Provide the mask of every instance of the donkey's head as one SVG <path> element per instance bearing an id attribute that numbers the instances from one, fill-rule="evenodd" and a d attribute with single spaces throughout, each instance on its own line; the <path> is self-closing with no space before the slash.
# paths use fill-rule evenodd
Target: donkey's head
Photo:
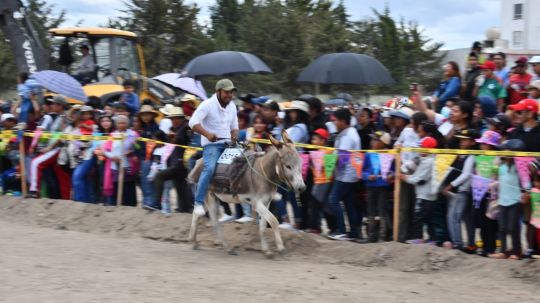
<path id="1" fill-rule="evenodd" d="M 276 149 L 278 153 L 278 160 L 276 165 L 276 169 L 281 181 L 285 183 L 293 190 L 298 193 L 302 192 L 307 188 L 302 177 L 302 161 L 296 150 L 294 143 L 284 129 L 282 132 L 282 142 L 278 141 L 274 137 L 270 136 L 270 140 L 272 144 Z"/>

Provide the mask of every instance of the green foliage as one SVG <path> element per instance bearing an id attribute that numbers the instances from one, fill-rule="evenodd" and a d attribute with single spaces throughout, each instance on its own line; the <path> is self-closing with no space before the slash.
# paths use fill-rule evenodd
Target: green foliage
<path id="1" fill-rule="evenodd" d="M 140 37 L 146 60 L 149 75 L 154 75 L 179 69 L 193 57 L 207 52 L 212 49 L 212 41 L 203 33 L 203 29 L 197 22 L 197 15 L 200 9 L 195 5 L 186 5 L 183 0 L 130 0 L 125 3 L 127 8 L 122 10 L 123 16 L 117 19 L 109 21 L 109 26 L 136 32 Z"/>
<path id="2" fill-rule="evenodd" d="M 398 24 L 390 15 L 388 7 L 383 12 L 373 11 L 376 18 L 354 22 L 351 38 L 356 52 L 372 56 L 380 61 L 391 73 L 397 84 L 387 87 L 372 88 L 370 92 L 393 93 L 405 93 L 410 83 L 415 82 L 423 83 L 430 88 L 436 85 L 434 71 L 439 70 L 443 56 L 438 53 L 443 43 L 434 43 L 423 35 L 414 21 L 406 23 L 402 19 Z"/>
<path id="3" fill-rule="evenodd" d="M 25 5 L 28 19 L 32 24 L 36 33 L 36 35 L 49 55 L 53 52 L 51 50 L 53 43 L 48 31 L 49 29 L 57 27 L 65 21 L 65 11 L 63 10 L 57 13 L 55 5 L 47 4 L 46 0 L 27 0 L 22 2 Z M 5 39 L 4 35 L 0 32 L 0 90 L 14 88 L 16 81 L 16 68 L 13 57 L 14 55 L 9 44 Z M 54 64 L 53 58 L 49 56 L 49 63 Z"/>

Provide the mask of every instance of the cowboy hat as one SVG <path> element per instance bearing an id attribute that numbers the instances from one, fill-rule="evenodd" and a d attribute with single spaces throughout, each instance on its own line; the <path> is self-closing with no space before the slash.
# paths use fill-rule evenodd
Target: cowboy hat
<path id="1" fill-rule="evenodd" d="M 139 115 L 146 113 L 151 113 L 155 115 L 156 116 L 158 116 L 158 112 L 154 110 L 152 106 L 147 104 L 146 104 L 142 106 L 140 110 L 140 111 L 136 114 Z"/>
<path id="2" fill-rule="evenodd" d="M 307 102 L 297 100 L 293 100 L 287 107 L 285 107 L 286 112 L 288 110 L 292 110 L 294 109 L 306 112 L 307 113 L 309 113 L 309 106 Z"/>
<path id="3" fill-rule="evenodd" d="M 180 102 L 195 101 L 197 101 L 197 97 L 191 94 L 187 94 L 187 92 L 185 95 L 181 97 Z"/>
<path id="4" fill-rule="evenodd" d="M 174 106 L 167 108 L 165 107 L 159 110 L 168 118 L 179 117 L 186 117 L 184 113 L 182 108 Z"/>

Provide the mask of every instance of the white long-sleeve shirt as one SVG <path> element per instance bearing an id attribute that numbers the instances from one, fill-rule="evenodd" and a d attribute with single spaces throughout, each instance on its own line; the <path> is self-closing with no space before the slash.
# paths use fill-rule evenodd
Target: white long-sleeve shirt
<path id="1" fill-rule="evenodd" d="M 94 68 L 95 66 L 94 61 L 91 55 L 89 54 L 82 57 L 78 68 L 77 71 L 77 73 L 89 73 L 94 72 Z"/>
<path id="2" fill-rule="evenodd" d="M 201 141 L 202 146 L 213 143 L 219 143 L 231 139 L 231 130 L 238 130 L 238 122 L 236 105 L 231 101 L 224 109 L 220 104 L 215 93 L 214 95 L 200 104 L 189 121 L 189 125 L 192 129 L 195 125 L 199 124 L 207 131 L 216 135 L 219 140 L 215 142 L 210 142 L 206 137 L 202 136 Z"/>

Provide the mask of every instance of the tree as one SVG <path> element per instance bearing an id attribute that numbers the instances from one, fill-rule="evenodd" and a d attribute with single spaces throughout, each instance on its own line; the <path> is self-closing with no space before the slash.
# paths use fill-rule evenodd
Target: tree
<path id="1" fill-rule="evenodd" d="M 54 64 L 52 55 L 51 57 L 53 41 L 48 32 L 49 29 L 57 27 L 65 21 L 65 11 L 63 10 L 57 13 L 55 5 L 47 4 L 47 2 L 43 0 L 29 0 L 21 2 L 26 6 L 26 16 L 31 23 L 41 43 L 49 55 L 49 64 Z M 14 87 L 16 80 L 16 68 L 14 63 L 13 54 L 10 47 L 3 34 L 0 32 L 0 90 Z"/>
<path id="2" fill-rule="evenodd" d="M 202 28 L 197 22 L 197 15 L 200 9 L 195 5 L 186 5 L 183 0 L 131 0 L 126 3 L 127 9 L 120 11 L 125 15 L 115 20 L 110 20 L 108 25 L 135 32 L 140 36 L 145 57 L 149 63 L 148 68 L 149 74 L 157 74 L 174 71 L 179 69 L 192 58 L 208 51 L 213 47 L 209 37 L 203 34 Z"/>
<path id="3" fill-rule="evenodd" d="M 432 43 L 431 39 L 425 37 L 415 22 L 406 22 L 402 20 L 397 24 L 391 16 L 388 6 L 383 12 L 373 11 L 376 18 L 354 22 L 352 40 L 356 52 L 367 54 L 379 60 L 390 72 L 397 83 L 388 87 L 377 88 L 373 92 L 396 93 L 406 93 L 410 82 L 420 82 L 429 86 L 433 85 L 433 71 L 440 66 L 442 57 L 439 53 L 442 43 Z"/>

